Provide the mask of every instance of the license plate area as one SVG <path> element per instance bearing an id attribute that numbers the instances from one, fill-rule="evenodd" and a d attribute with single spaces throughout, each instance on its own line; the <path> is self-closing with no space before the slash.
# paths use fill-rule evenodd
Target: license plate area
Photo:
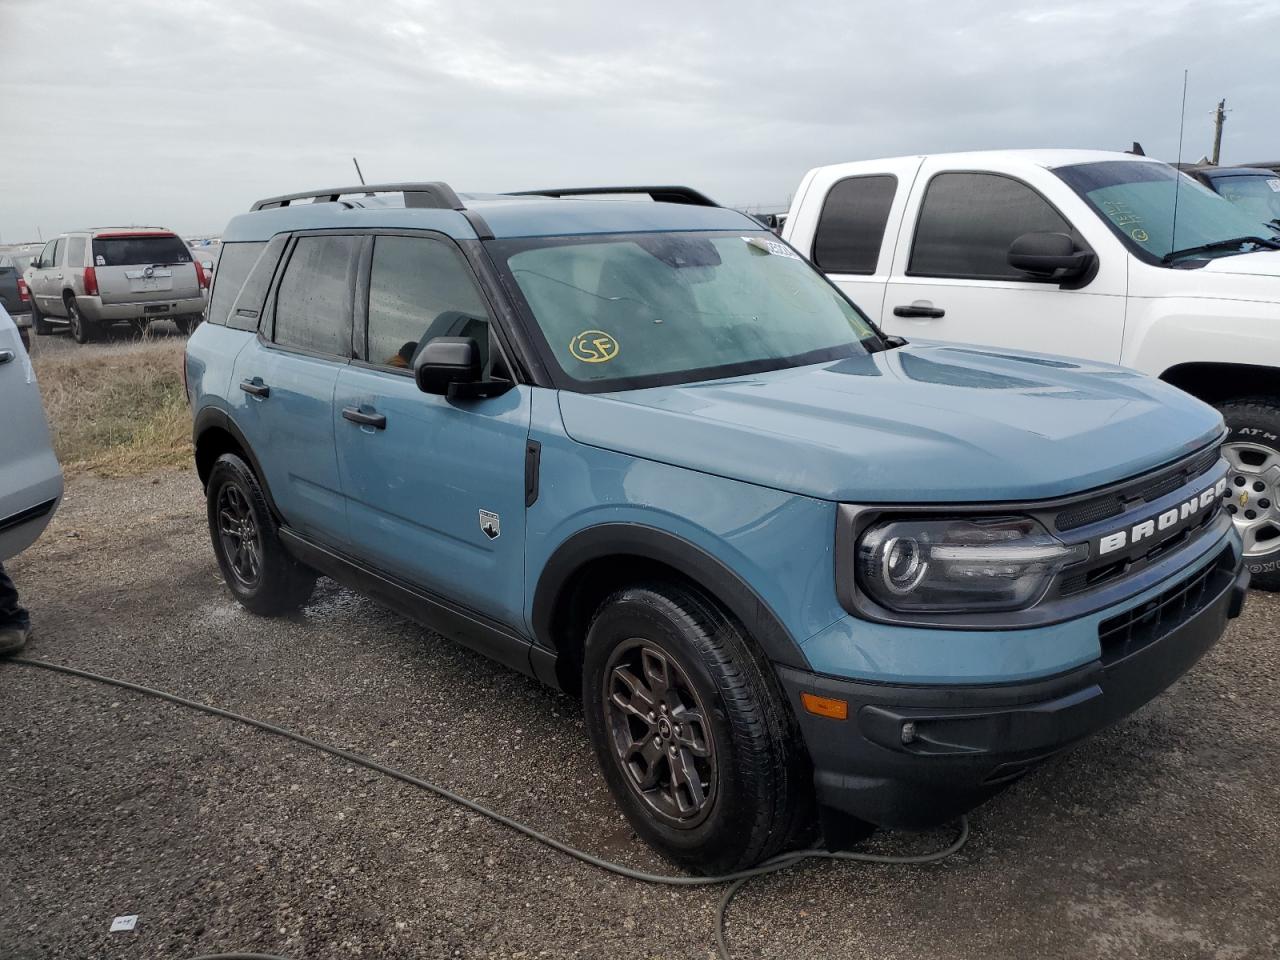
<path id="1" fill-rule="evenodd" d="M 148 305 L 144 307 L 144 313 L 149 314 L 166 313 L 170 311 L 170 304 L 157 304 L 155 305 Z"/>

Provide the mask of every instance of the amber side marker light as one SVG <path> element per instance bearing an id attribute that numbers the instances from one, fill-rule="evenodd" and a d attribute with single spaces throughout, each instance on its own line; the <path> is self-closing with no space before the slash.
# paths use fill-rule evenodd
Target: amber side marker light
<path id="1" fill-rule="evenodd" d="M 815 715 L 832 719 L 843 720 L 847 719 L 848 713 L 848 703 L 843 700 L 820 696 L 806 692 L 801 692 L 801 698 L 802 704 L 807 711 Z"/>

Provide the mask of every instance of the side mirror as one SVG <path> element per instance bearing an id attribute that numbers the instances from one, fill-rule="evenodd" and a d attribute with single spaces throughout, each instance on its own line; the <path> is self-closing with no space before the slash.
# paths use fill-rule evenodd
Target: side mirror
<path id="1" fill-rule="evenodd" d="M 1096 255 L 1090 251 L 1078 249 L 1071 237 L 1066 234 L 1054 232 L 1038 232 L 1020 235 L 1011 243 L 1006 259 L 1010 265 L 1039 279 L 1049 279 L 1061 281 L 1077 280 L 1089 274 L 1096 264 Z"/>
<path id="2" fill-rule="evenodd" d="M 497 396 L 512 388 L 514 384 L 507 380 L 482 380 L 480 348 L 474 339 L 463 337 L 436 337 L 428 341 L 414 362 L 413 367 L 416 383 L 422 392 L 446 396 L 450 399 L 475 399 Z"/>

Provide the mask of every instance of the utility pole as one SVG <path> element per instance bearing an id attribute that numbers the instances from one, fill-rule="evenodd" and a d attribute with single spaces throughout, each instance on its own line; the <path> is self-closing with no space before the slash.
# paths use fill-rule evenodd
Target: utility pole
<path id="1" fill-rule="evenodd" d="M 1214 138 L 1211 162 L 1214 165 L 1218 165 L 1220 160 L 1220 154 L 1223 131 L 1223 126 L 1226 118 L 1225 99 L 1219 101 L 1214 112 Z"/>

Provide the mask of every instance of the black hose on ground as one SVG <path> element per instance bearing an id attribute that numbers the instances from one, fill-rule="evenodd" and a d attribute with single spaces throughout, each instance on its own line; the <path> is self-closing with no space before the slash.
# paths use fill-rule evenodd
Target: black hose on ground
<path id="1" fill-rule="evenodd" d="M 730 960 L 725 936 L 726 916 L 730 904 L 743 885 L 753 878 L 780 872 L 812 858 L 883 864 L 925 864 L 940 861 L 959 851 L 969 839 L 968 818 L 961 817 L 957 838 L 945 848 L 921 855 L 893 855 L 811 849 L 792 851 L 774 857 L 753 868 L 719 876 L 671 876 L 644 872 L 609 861 L 572 847 L 529 826 L 455 793 L 444 787 L 359 754 L 334 746 L 282 727 L 140 684 L 42 660 L 14 656 L 8 662 L 89 680 L 127 690 L 252 727 L 342 759 L 431 793 L 468 809 L 583 863 L 622 877 L 650 884 L 692 887 L 729 884 L 719 903 L 716 930 L 717 951 L 721 960 Z M 228 953 L 197 957 L 192 960 L 287 960 L 272 954 Z"/>

